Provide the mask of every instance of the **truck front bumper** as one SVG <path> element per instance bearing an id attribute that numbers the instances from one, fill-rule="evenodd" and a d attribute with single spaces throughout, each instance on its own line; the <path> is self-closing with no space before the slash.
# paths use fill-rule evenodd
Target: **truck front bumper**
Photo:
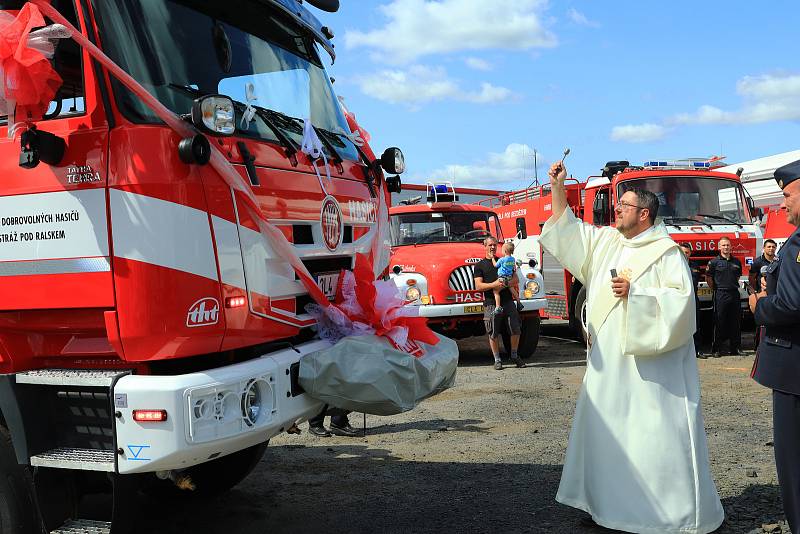
<path id="1" fill-rule="evenodd" d="M 181 469 L 215 459 L 264 442 L 299 422 L 320 412 L 322 403 L 292 389 L 292 366 L 304 355 L 329 346 L 326 342 L 314 341 L 289 349 L 280 350 L 250 361 L 196 373 L 173 376 L 128 375 L 118 380 L 114 387 L 118 472 L 125 474 Z M 133 410 L 166 410 L 168 419 L 162 422 L 138 422 L 133 419 Z"/>
<path id="2" fill-rule="evenodd" d="M 460 303 L 458 304 L 441 304 L 419 305 L 419 316 L 429 318 L 439 318 L 458 317 L 468 315 L 483 315 L 484 307 L 482 303 Z M 547 307 L 546 299 L 542 298 L 534 299 L 522 299 L 523 308 L 523 312 L 537 311 Z"/>

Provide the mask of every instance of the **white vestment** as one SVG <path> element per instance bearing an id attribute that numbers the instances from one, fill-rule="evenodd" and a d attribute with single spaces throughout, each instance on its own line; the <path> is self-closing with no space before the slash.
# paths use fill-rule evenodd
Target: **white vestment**
<path id="1" fill-rule="evenodd" d="M 682 253 L 661 224 L 632 239 L 625 239 L 615 228 L 585 225 L 567 208 L 557 221 L 545 223 L 540 239 L 541 245 L 586 286 L 590 343 L 586 372 L 579 394 L 556 501 L 588 512 L 598 524 L 613 529 L 643 533 L 708 533 L 719 527 L 725 517 L 709 467 L 707 444 L 700 404 L 700 386 L 692 335 L 695 329 L 695 307 L 690 269 Z M 628 299 L 613 297 L 610 269 L 631 281 Z"/>

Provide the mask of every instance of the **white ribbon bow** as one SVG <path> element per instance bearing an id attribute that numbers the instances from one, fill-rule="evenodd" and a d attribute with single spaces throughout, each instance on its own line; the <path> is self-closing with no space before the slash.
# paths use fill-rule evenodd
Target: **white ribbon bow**
<path id="1" fill-rule="evenodd" d="M 241 129 L 245 130 L 249 127 L 249 123 L 253 121 L 257 110 L 251 104 L 257 100 L 255 93 L 254 85 L 251 83 L 246 83 L 245 87 L 246 107 L 242 115 L 242 118 L 240 123 Z"/>

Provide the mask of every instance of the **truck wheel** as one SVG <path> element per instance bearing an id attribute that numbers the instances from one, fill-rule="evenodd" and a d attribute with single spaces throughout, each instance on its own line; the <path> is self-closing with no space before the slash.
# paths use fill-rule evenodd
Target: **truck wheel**
<path id="1" fill-rule="evenodd" d="M 521 327 L 521 333 L 518 352 L 522 358 L 528 358 L 534 354 L 538 345 L 540 333 L 541 320 L 539 316 L 535 316 L 523 320 Z"/>
<path id="2" fill-rule="evenodd" d="M 580 288 L 575 300 L 574 313 L 570 320 L 570 325 L 576 334 L 582 335 L 583 340 L 586 341 L 588 337 L 587 319 L 586 310 L 586 291 L 585 286 Z"/>
<path id="3" fill-rule="evenodd" d="M 194 490 L 179 489 L 172 480 L 161 480 L 154 477 L 143 484 L 142 491 L 147 494 L 156 497 L 205 497 L 218 495 L 231 489 L 243 480 L 254 469 L 261 459 L 267 447 L 268 441 L 209 462 L 188 468 L 181 473 L 186 475 L 195 486 Z"/>
<path id="4" fill-rule="evenodd" d="M 0 426 L 0 533 L 5 534 L 26 534 L 40 531 L 32 498 L 32 480 L 27 467 L 18 464 L 9 432 L 4 427 Z"/>

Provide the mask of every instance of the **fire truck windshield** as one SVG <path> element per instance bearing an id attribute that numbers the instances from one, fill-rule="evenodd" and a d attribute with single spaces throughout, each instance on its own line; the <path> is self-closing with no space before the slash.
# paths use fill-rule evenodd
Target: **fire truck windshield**
<path id="1" fill-rule="evenodd" d="M 417 213 L 404 213 L 391 216 L 391 236 L 392 246 L 450 242 L 480 242 L 485 238 L 491 235 L 501 238 L 498 219 L 495 215 L 485 212 L 419 212 Z"/>
<path id="2" fill-rule="evenodd" d="M 750 224 L 743 187 L 738 181 L 698 176 L 660 176 L 621 181 L 617 186 L 618 199 L 628 190 L 636 188 L 646 189 L 656 194 L 659 200 L 658 219 L 670 223 L 686 224 L 695 221 L 704 225 Z"/>
<path id="3" fill-rule="evenodd" d="M 322 64 L 317 47 L 310 33 L 266 2 L 251 0 L 227 0 L 222 3 L 199 0 L 116 0 L 94 2 L 102 44 L 105 52 L 170 109 L 179 114 L 189 114 L 194 99 L 207 94 L 223 94 L 235 100 L 237 134 L 277 143 L 288 137 L 297 146 L 301 144 L 303 132 L 302 120 L 309 119 L 320 131 L 339 157 L 355 161 L 359 159 L 357 148 L 346 135 L 350 130 Z M 123 113 L 134 122 L 158 122 L 157 118 L 139 99 L 118 83 L 114 82 L 115 97 Z M 242 120 L 246 113 L 251 120 Z"/>

